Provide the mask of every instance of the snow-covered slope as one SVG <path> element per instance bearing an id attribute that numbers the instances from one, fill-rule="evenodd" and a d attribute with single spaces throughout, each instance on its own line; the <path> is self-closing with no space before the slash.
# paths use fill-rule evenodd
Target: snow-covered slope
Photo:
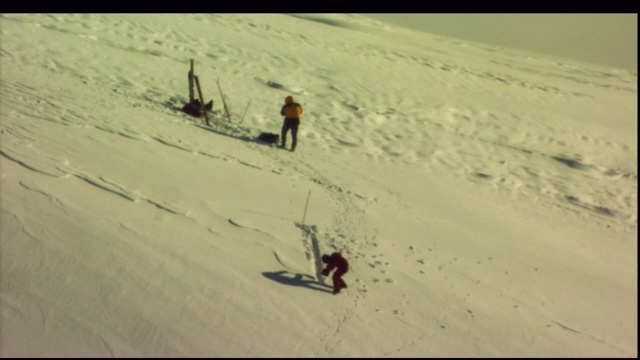
<path id="1" fill-rule="evenodd" d="M 0 90 L 1 291 L 0 352 L 1 356 L 284 356 L 289 357 L 572 356 L 637 357 L 637 74 L 439 37 L 389 26 L 358 15 L 28 15 L 6 14 L 1 17 Z M 280 107 L 288 94 L 304 107 L 296 153 L 254 142 L 259 132 L 280 132 Z M 193 58 L 206 101 L 214 99 L 215 123 L 211 128 L 179 111 L 188 99 L 188 61 Z M 352 265 L 344 279 L 350 287 L 337 296 L 330 294 L 330 279 L 316 279 L 319 254 L 341 251 Z M 231 123 L 224 119 L 217 80 L 231 112 Z"/>

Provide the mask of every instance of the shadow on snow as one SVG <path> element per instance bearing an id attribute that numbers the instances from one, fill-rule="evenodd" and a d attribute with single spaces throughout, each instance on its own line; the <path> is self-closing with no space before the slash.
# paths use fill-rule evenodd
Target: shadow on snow
<path id="1" fill-rule="evenodd" d="M 331 293 L 331 286 L 317 282 L 312 276 L 298 273 L 294 274 L 285 270 L 281 271 L 273 272 L 263 272 L 262 274 L 267 278 L 285 285 L 296 286 L 308 288 L 314 290 Z"/>

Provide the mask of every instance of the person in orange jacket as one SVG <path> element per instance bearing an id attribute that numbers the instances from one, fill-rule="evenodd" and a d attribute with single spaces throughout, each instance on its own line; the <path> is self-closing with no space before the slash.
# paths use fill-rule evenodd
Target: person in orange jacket
<path id="1" fill-rule="evenodd" d="M 336 269 L 332 277 L 334 289 L 332 294 L 338 294 L 342 288 L 347 288 L 346 284 L 342 278 L 343 275 L 348 272 L 349 268 L 349 262 L 344 258 L 340 252 L 335 252 L 331 255 L 326 254 L 322 256 L 322 262 L 328 265 L 321 272 L 323 276 L 328 276 L 330 272 L 334 269 Z"/>
<path id="2" fill-rule="evenodd" d="M 288 131 L 291 130 L 292 142 L 291 151 L 294 151 L 297 144 L 297 133 L 300 122 L 300 116 L 302 113 L 302 109 L 301 105 L 295 102 L 292 96 L 287 96 L 285 99 L 285 103 L 281 109 L 281 115 L 285 116 L 282 128 L 281 135 L 281 148 L 285 148 L 286 144 L 287 136 Z"/>

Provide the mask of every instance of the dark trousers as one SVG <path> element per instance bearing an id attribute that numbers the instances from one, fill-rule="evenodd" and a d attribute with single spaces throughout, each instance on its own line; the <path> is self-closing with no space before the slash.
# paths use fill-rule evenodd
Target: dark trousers
<path id="1" fill-rule="evenodd" d="M 337 269 L 334 273 L 332 277 L 333 282 L 334 290 L 338 290 L 346 286 L 346 285 L 342 277 L 348 270 Z"/>
<path id="2" fill-rule="evenodd" d="M 281 134 L 281 143 L 282 147 L 285 147 L 287 138 L 287 134 L 289 130 L 291 130 L 292 140 L 292 144 L 291 149 L 295 149 L 297 142 L 297 134 L 298 128 L 300 121 L 298 118 L 285 118 L 284 121 Z"/>

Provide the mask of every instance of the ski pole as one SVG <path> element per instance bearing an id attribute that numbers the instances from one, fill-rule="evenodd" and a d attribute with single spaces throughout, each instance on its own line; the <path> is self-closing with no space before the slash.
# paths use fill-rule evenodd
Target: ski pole
<path id="1" fill-rule="evenodd" d="M 251 104 L 251 98 L 248 103 L 244 113 L 242 117 L 242 118 L 239 123 L 243 123 L 241 122 L 243 121 L 248 109 L 250 104 Z"/>
<path id="2" fill-rule="evenodd" d="M 305 206 L 305 208 L 302 221 L 302 225 L 304 225 L 304 222 L 306 217 L 307 209 L 309 201 L 310 194 L 311 190 L 309 190 Z"/>
<path id="3" fill-rule="evenodd" d="M 227 119 L 230 123 L 230 113 L 229 113 L 227 105 L 219 83 L 219 79 L 217 80 L 216 80 L 220 93 L 222 99 L 223 105 Z"/>

